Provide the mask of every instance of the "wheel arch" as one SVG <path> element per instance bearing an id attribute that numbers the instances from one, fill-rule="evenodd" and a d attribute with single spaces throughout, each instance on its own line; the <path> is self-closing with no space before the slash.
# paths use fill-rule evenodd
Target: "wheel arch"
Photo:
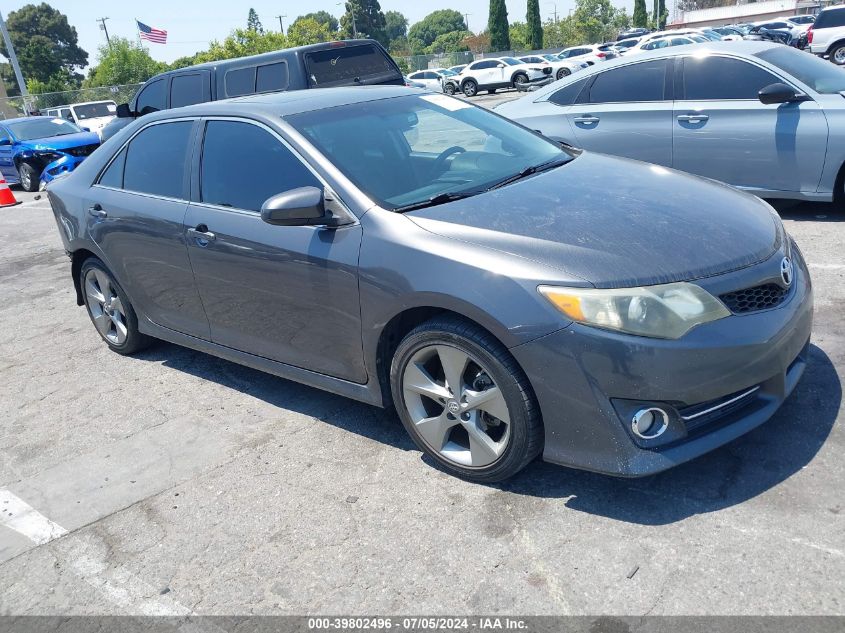
<path id="1" fill-rule="evenodd" d="M 437 316 L 452 316 L 477 326 L 489 334 L 507 349 L 514 344 L 508 345 L 507 330 L 497 323 L 491 323 L 491 319 L 474 314 L 470 315 L 445 306 L 439 306 L 433 303 L 428 305 L 420 305 L 404 309 L 389 319 L 379 333 L 375 351 L 375 370 L 381 392 L 382 401 L 384 406 L 391 406 L 392 402 L 390 383 L 390 369 L 394 353 L 399 344 L 406 335 L 417 326 Z"/>
<path id="2" fill-rule="evenodd" d="M 71 255 L 71 270 L 76 296 L 77 305 L 80 306 L 84 305 L 84 301 L 82 293 L 80 278 L 80 274 L 83 264 L 92 257 L 99 257 L 93 252 L 83 248 L 75 250 Z"/>
<path id="3" fill-rule="evenodd" d="M 511 79 L 511 83 L 515 83 L 517 76 L 522 76 L 526 78 L 526 80 L 530 80 L 527 72 L 523 70 L 517 70 L 512 74 Z"/>
<path id="4" fill-rule="evenodd" d="M 831 54 L 837 47 L 845 45 L 845 37 L 842 37 L 829 44 L 827 49 L 826 54 Z"/>

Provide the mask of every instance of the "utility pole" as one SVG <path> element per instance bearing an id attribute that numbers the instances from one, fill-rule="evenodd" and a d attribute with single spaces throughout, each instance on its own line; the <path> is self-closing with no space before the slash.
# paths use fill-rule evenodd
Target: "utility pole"
<path id="1" fill-rule="evenodd" d="M 25 114 L 29 115 L 29 105 L 27 98 L 29 95 L 18 61 L 12 42 L 7 30 L 6 25 L 1 12 L 0 13 L 0 30 L 5 43 L 9 59 L 15 73 L 16 78 L 23 101 L 23 106 Z"/>
<path id="2" fill-rule="evenodd" d="M 104 31 L 108 46 L 111 49 L 110 37 L 106 25 L 106 20 L 111 19 L 108 17 L 103 17 L 96 20 L 100 23 L 100 28 Z"/>
<path id="3" fill-rule="evenodd" d="M 358 35 L 354 10 L 354 4 L 350 3 L 350 8 L 349 12 L 352 18 L 353 34 L 354 39 L 358 39 Z M 336 6 L 344 6 L 345 9 L 345 3 L 339 2 Z"/>
<path id="4" fill-rule="evenodd" d="M 287 15 L 277 15 L 279 16 L 275 16 L 279 19 L 281 33 L 284 34 L 283 22 L 283 18 L 287 18 Z"/>
<path id="5" fill-rule="evenodd" d="M 551 4 L 554 8 L 554 12 L 553 13 L 554 17 L 554 21 L 557 25 L 558 21 L 558 13 L 556 3 L 552 2 L 551 3 L 547 3 L 547 4 Z"/>
<path id="6" fill-rule="evenodd" d="M 469 28 L 469 22 L 468 17 L 473 14 L 466 13 L 464 14 L 463 14 L 465 18 L 465 25 L 467 29 L 467 31 L 471 32 Z"/>

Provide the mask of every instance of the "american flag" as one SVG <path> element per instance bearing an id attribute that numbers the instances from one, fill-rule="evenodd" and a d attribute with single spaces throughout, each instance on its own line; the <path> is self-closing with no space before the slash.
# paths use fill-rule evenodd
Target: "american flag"
<path id="1" fill-rule="evenodd" d="M 167 31 L 159 29 L 153 28 L 141 22 L 136 19 L 137 26 L 139 33 L 139 37 L 154 43 L 166 44 L 167 35 Z"/>

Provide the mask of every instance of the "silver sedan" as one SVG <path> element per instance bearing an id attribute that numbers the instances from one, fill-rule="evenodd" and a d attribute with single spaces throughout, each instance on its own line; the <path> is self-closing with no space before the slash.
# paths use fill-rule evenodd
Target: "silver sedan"
<path id="1" fill-rule="evenodd" d="M 845 195 L 845 74 L 841 69 L 796 49 L 766 42 L 715 43 L 678 47 L 609 62 L 554 83 L 523 98 L 500 105 L 495 111 L 547 136 L 586 149 L 650 162 L 719 180 L 766 198 L 787 198 L 828 201 Z"/>

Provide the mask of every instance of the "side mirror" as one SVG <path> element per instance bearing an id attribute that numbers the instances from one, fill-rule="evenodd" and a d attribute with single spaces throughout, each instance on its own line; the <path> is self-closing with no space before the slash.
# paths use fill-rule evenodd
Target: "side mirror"
<path id="1" fill-rule="evenodd" d="M 264 202 L 261 209 L 261 216 L 263 221 L 269 224 L 281 226 L 301 226 L 321 224 L 326 224 L 326 211 L 323 191 L 315 187 L 302 187 L 275 195 Z"/>
<path id="2" fill-rule="evenodd" d="M 761 89 L 758 94 L 758 98 L 762 103 L 767 105 L 803 101 L 807 99 L 806 95 L 797 92 L 791 87 L 783 83 L 778 82 L 767 86 Z"/>
<path id="3" fill-rule="evenodd" d="M 505 64 L 503 63 L 499 63 L 497 66 L 497 68 L 505 68 Z"/>
<path id="4" fill-rule="evenodd" d="M 120 118 L 132 118 L 133 114 L 128 104 L 129 103 L 125 103 L 117 106 L 116 111 L 116 116 Z"/>
<path id="5" fill-rule="evenodd" d="M 12 143 L 10 138 L 0 138 L 0 146 L 4 146 L 11 145 Z"/>

